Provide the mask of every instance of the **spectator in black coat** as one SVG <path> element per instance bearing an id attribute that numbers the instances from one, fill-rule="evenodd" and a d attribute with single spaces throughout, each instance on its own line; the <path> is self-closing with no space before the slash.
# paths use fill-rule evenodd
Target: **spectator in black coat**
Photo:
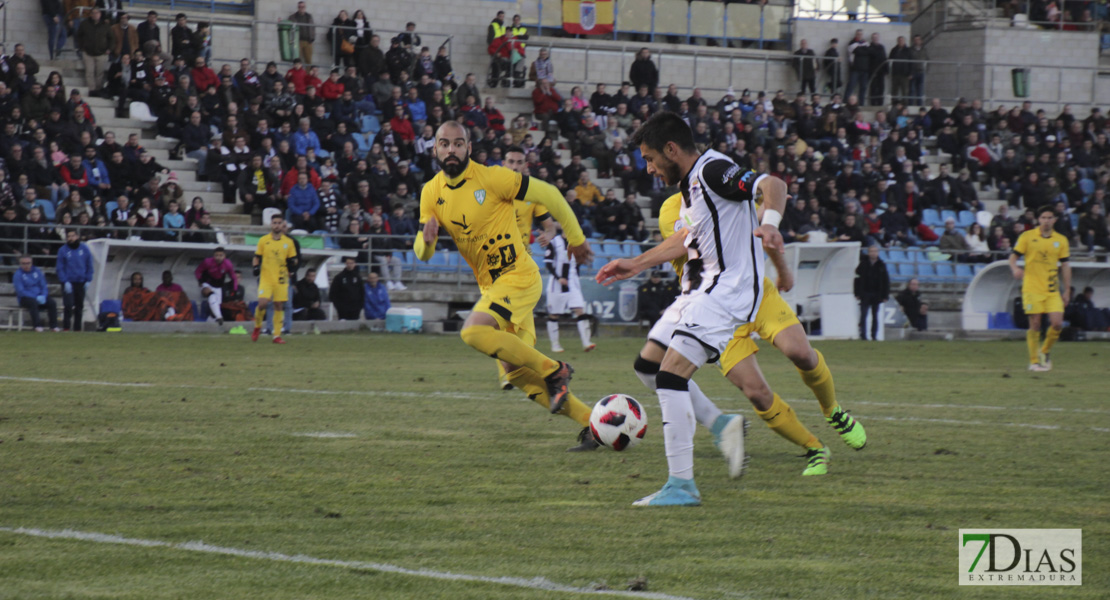
<path id="1" fill-rule="evenodd" d="M 672 303 L 679 293 L 679 289 L 673 279 L 664 279 L 662 271 L 656 270 L 651 272 L 649 280 L 639 286 L 638 291 L 638 319 L 648 321 L 653 325 L 660 317 L 663 311 Z"/>
<path id="2" fill-rule="evenodd" d="M 925 331 L 927 327 L 928 304 L 922 301 L 919 289 L 919 283 L 918 279 L 914 278 L 907 282 L 906 288 L 897 295 L 896 299 L 902 308 L 910 325 L 919 331 Z"/>
<path id="3" fill-rule="evenodd" d="M 658 85 L 659 77 L 658 70 L 655 64 L 651 59 L 651 51 L 647 48 L 642 48 L 630 68 L 629 79 L 634 89 L 638 89 L 642 86 L 647 86 L 650 94 L 654 94 L 654 90 Z"/>
<path id="4" fill-rule="evenodd" d="M 860 312 L 859 327 L 861 339 L 867 340 L 865 325 L 869 311 L 871 315 L 871 341 L 876 340 L 880 321 L 880 306 L 889 298 L 890 288 L 890 281 L 886 266 L 879 256 L 879 245 L 873 245 L 868 248 L 868 258 L 860 262 L 856 270 L 856 277 L 854 281 L 854 294 L 860 304 Z"/>
<path id="5" fill-rule="evenodd" d="M 873 33 L 868 48 L 869 56 L 870 76 L 869 93 L 871 106 L 880 106 L 884 105 L 885 78 L 889 70 L 889 65 L 885 48 L 879 41 L 879 33 Z M 862 106 L 863 100 L 861 96 L 860 102 Z"/>
<path id="6" fill-rule="evenodd" d="M 345 257 L 345 269 L 339 273 L 333 278 L 329 291 L 329 299 L 335 307 L 340 320 L 358 320 L 364 303 L 364 295 L 363 280 L 358 270 L 355 257 Z"/>
<path id="7" fill-rule="evenodd" d="M 326 315 L 321 307 L 321 293 L 315 282 L 317 270 L 310 268 L 305 273 L 304 278 L 296 282 L 293 303 L 294 310 L 293 319 L 300 321 L 315 321 L 326 320 Z"/>

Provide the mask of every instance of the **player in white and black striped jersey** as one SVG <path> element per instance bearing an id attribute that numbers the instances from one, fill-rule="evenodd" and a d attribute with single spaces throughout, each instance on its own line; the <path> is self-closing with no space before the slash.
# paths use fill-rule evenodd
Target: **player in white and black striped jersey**
<path id="1" fill-rule="evenodd" d="M 585 313 L 585 303 L 581 290 L 577 264 L 573 256 L 569 255 L 565 238 L 560 230 L 545 249 L 544 263 L 549 275 L 546 300 L 548 315 L 547 328 L 553 352 L 563 352 L 559 338 L 559 320 L 561 316 L 571 314 L 575 316 L 578 331 L 584 351 L 589 352 L 597 346 L 591 342 L 590 316 Z"/>
<path id="2" fill-rule="evenodd" d="M 700 495 L 693 480 L 693 450 L 694 414 L 690 378 L 704 363 L 716 361 L 732 339 L 737 328 L 753 320 L 761 303 L 764 259 L 763 246 L 782 250 L 782 237 L 777 228 L 786 202 L 786 184 L 780 179 L 743 170 L 724 155 L 713 151 L 698 154 L 688 125 L 672 113 L 659 113 L 647 121 L 633 136 L 632 143 L 639 147 L 651 174 L 660 176 L 667 185 L 679 185 L 683 198 L 679 221 L 682 231 L 651 250 L 635 258 L 614 260 L 600 270 L 596 279 L 603 284 L 631 277 L 643 270 L 684 255 L 688 258 L 682 281 L 683 294 L 672 307 L 681 309 L 658 371 L 650 385 L 656 389 L 663 414 L 664 436 L 670 477 L 662 489 L 634 503 L 639 506 L 700 505 Z M 744 390 L 751 400 L 770 407 L 776 398 L 757 371 L 763 390 Z M 757 220 L 755 198 L 762 194 L 765 209 L 762 225 Z"/>

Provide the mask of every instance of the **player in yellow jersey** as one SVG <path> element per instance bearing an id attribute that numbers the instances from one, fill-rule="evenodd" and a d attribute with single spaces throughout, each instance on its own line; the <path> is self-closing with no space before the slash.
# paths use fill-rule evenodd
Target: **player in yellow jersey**
<path id="1" fill-rule="evenodd" d="M 862 449 L 866 443 L 865 429 L 837 404 L 832 376 L 822 354 L 811 347 L 804 331 L 793 310 L 779 295 L 778 290 L 787 291 L 793 287 L 793 275 L 780 252 L 773 248 L 764 248 L 779 274 L 777 284 L 764 277 L 764 296 L 753 322 L 738 327 L 719 361 L 720 372 L 748 396 L 757 412 L 776 433 L 801 446 L 815 456 L 807 456 L 807 466 L 803 475 L 827 474 L 828 451 L 796 418 L 791 407 L 776 396 L 768 403 L 757 400 L 770 388 L 754 360 L 758 347 L 750 337 L 753 332 L 774 345 L 794 363 L 805 384 L 813 391 L 827 420 L 851 448 Z M 727 450 L 729 419 L 707 398 L 698 398 L 694 403 L 696 417 L 699 423 L 713 431 L 718 445 L 723 451 Z M 649 339 L 636 363 L 637 375 L 650 386 L 650 375 L 657 370 L 664 353 L 659 340 Z M 678 219 L 682 195 L 677 193 L 666 200 L 659 210 L 659 226 L 661 234 L 666 238 L 683 229 Z M 680 257 L 672 261 L 676 273 L 681 274 L 687 257 Z"/>
<path id="2" fill-rule="evenodd" d="M 460 253 L 473 270 L 482 295 L 462 327 L 461 337 L 469 346 L 505 363 L 507 379 L 552 413 L 562 413 L 581 425 L 579 450 L 597 448 L 587 426 L 591 409 L 572 395 L 567 387 L 573 371 L 568 364 L 549 358 L 534 348 L 536 337 L 532 312 L 543 291 L 538 265 L 528 256 L 528 246 L 516 225 L 514 200 L 532 201 L 545 206 L 562 226 L 571 244 L 570 252 L 583 262 L 592 261 L 592 252 L 570 207 L 553 186 L 501 167 L 485 167 L 469 160 L 471 149 L 468 129 L 451 120 L 437 130 L 434 153 L 441 170 L 421 191 L 420 221 L 425 226 L 414 242 L 414 251 L 422 261 L 431 259 L 441 226 L 452 237 Z"/>
<path id="3" fill-rule="evenodd" d="M 537 239 L 541 246 L 546 246 L 556 234 L 557 230 L 555 223 L 547 209 L 543 205 L 532 202 L 516 200 L 514 204 L 516 223 L 521 235 L 521 239 L 531 248 L 528 243 L 535 224 L 539 223 L 544 231 Z M 524 174 L 526 169 L 526 157 L 523 149 L 518 146 L 511 146 L 506 150 L 503 162 L 503 166 L 517 173 Z M 501 361 L 495 360 L 498 371 L 500 389 L 507 391 L 512 389 L 513 385 L 506 377 L 507 373 Z"/>
<path id="4" fill-rule="evenodd" d="M 259 277 L 258 294 L 258 302 L 255 313 L 254 328 L 251 337 L 252 341 L 257 341 L 265 318 L 267 306 L 274 302 L 273 327 L 273 343 L 284 344 L 281 334 L 284 321 L 284 304 L 288 299 L 289 272 L 295 267 L 297 253 L 292 239 L 283 234 L 284 218 L 279 213 L 271 217 L 271 233 L 261 238 L 258 243 L 253 261 L 253 273 Z"/>
<path id="5" fill-rule="evenodd" d="M 1070 251 L 1068 238 L 1053 230 L 1057 218 L 1053 207 L 1046 205 L 1037 210 L 1038 228 L 1026 231 L 1020 235 L 1008 260 L 1014 279 L 1022 280 L 1022 299 L 1024 310 L 1029 320 L 1027 339 L 1030 371 L 1047 371 L 1051 369 L 1050 350 L 1061 335 L 1064 308 L 1070 299 L 1072 273 L 1069 261 Z M 1050 326 L 1041 345 L 1040 330 L 1044 313 L 1048 315 Z M 1019 257 L 1025 257 L 1024 270 L 1016 264 Z"/>

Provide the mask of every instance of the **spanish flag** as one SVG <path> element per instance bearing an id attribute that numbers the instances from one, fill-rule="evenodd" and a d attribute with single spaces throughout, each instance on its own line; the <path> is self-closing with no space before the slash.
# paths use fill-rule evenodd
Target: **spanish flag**
<path id="1" fill-rule="evenodd" d="M 562 0 L 564 31 L 575 34 L 601 34 L 612 33 L 614 24 L 614 3 L 610 0 Z"/>

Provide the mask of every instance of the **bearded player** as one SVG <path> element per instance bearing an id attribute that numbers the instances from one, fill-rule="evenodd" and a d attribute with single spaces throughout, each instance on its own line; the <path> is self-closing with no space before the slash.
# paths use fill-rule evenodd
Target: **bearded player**
<path id="1" fill-rule="evenodd" d="M 534 202 L 545 207 L 561 224 L 570 242 L 569 252 L 584 264 L 592 260 L 592 252 L 570 207 L 553 186 L 501 167 L 486 167 L 470 161 L 471 146 L 468 129 L 453 121 L 443 124 L 436 133 L 434 154 L 442 171 L 424 186 L 421 195 L 420 222 L 425 226 L 414 242 L 414 252 L 424 262 L 433 256 L 440 227 L 446 230 L 475 274 L 482 295 L 462 327 L 461 336 L 466 345 L 503 362 L 507 380 L 552 413 L 562 413 L 582 426 L 576 450 L 591 450 L 598 447 L 587 427 L 591 409 L 573 396 L 568 387 L 573 371 L 569 364 L 549 358 L 534 348 L 536 339 L 533 311 L 542 293 L 542 282 L 537 264 L 528 256 L 527 244 L 516 224 L 514 201 Z"/>

